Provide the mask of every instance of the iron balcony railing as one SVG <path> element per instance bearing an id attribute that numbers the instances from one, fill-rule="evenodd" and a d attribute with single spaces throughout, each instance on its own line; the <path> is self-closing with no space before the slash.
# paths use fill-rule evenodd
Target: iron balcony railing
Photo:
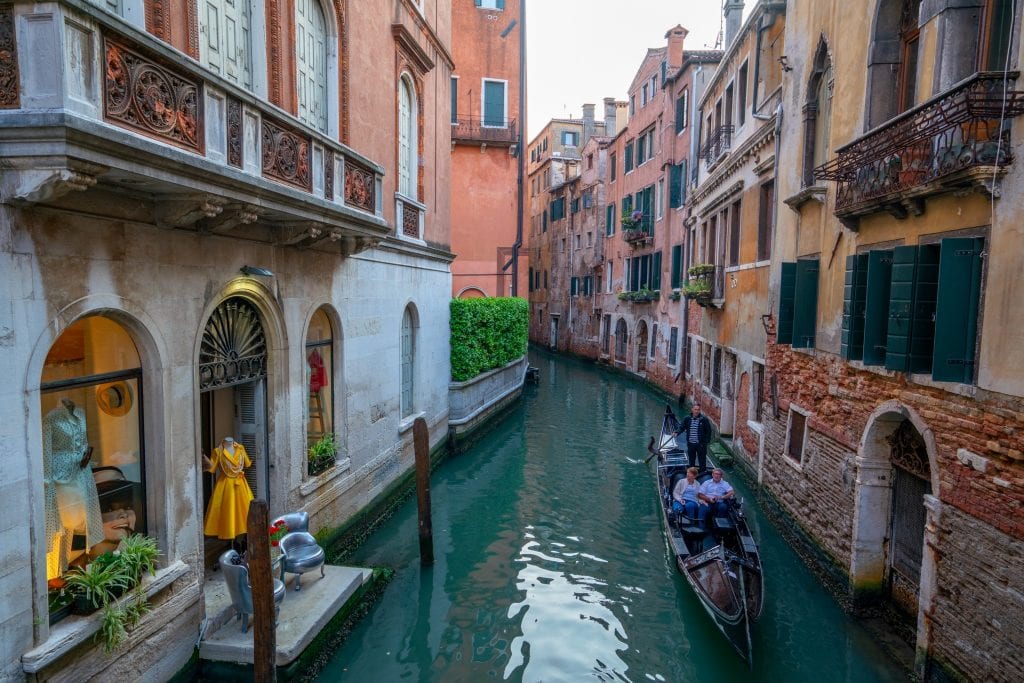
<path id="1" fill-rule="evenodd" d="M 732 125 L 724 125 L 718 127 L 710 136 L 701 151 L 701 155 L 705 160 L 708 165 L 712 165 L 725 153 L 729 151 L 731 143 L 731 138 L 734 128 Z"/>
<path id="2" fill-rule="evenodd" d="M 961 172 L 974 168 L 1006 165 L 1012 161 L 1007 119 L 1024 113 L 1024 91 L 1012 89 L 1017 73 L 983 73 L 975 75 L 951 89 L 908 111 L 838 150 L 836 157 L 814 169 L 814 179 L 837 181 L 836 213 L 840 215 L 861 215 L 875 211 L 892 199 L 912 194 L 926 195 L 953 189 L 944 181 L 963 176 Z"/>
<path id="3" fill-rule="evenodd" d="M 513 119 L 500 120 L 496 121 L 485 117 L 458 117 L 452 123 L 452 140 L 457 142 L 484 143 L 507 146 L 517 143 L 517 121 Z"/>

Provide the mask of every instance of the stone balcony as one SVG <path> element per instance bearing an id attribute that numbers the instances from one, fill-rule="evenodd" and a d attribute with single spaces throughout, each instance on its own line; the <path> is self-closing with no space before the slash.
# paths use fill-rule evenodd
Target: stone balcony
<path id="1" fill-rule="evenodd" d="M 508 147 L 517 143 L 517 120 L 488 121 L 480 117 L 471 117 L 457 117 L 457 120 L 452 122 L 452 142 L 458 144 L 476 144 Z"/>
<path id="2" fill-rule="evenodd" d="M 835 181 L 837 185 L 835 213 L 850 229 L 857 229 L 860 217 L 886 211 L 898 218 L 923 212 L 925 199 L 944 193 L 976 188 L 997 196 L 995 181 L 1012 161 L 1008 119 L 1024 113 L 1024 91 L 1014 89 L 1017 73 L 1000 73 L 977 73 L 943 93 L 895 118 L 839 149 L 835 157 L 814 170 L 814 179 Z"/>
<path id="3" fill-rule="evenodd" d="M 0 187 L 0 201 L 17 206 L 42 205 L 62 210 L 269 243 L 353 254 L 374 245 L 394 232 L 383 218 L 382 166 L 299 121 L 296 117 L 232 84 L 171 47 L 113 15 L 74 0 L 46 3 L 18 2 L 0 7 L 0 155 L 7 166 Z"/>

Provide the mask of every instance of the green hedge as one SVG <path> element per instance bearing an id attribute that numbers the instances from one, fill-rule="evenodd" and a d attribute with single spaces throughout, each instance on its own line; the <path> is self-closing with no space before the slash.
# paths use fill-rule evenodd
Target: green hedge
<path id="1" fill-rule="evenodd" d="M 452 381 L 465 381 L 487 371 L 506 364 L 526 354 L 528 337 L 528 301 L 519 297 L 453 299 L 450 306 L 451 354 Z"/>

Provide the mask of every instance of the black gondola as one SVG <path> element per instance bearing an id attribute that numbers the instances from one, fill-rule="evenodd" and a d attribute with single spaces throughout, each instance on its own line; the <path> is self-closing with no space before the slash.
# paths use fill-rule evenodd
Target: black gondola
<path id="1" fill-rule="evenodd" d="M 763 607 L 764 588 L 762 570 L 758 547 L 749 531 L 740 500 L 731 503 L 727 517 L 708 518 L 703 525 L 672 510 L 672 489 L 689 465 L 686 450 L 677 445 L 674 433 L 680 424 L 671 408 L 666 406 L 660 437 L 655 445 L 653 438 L 649 448 L 657 457 L 657 484 L 664 525 L 670 549 L 675 556 L 676 564 L 717 626 L 748 664 L 752 664 L 751 623 L 759 618 Z M 697 477 L 701 483 L 711 478 L 710 470 L 703 470 Z M 709 467 L 716 465 L 709 459 Z"/>

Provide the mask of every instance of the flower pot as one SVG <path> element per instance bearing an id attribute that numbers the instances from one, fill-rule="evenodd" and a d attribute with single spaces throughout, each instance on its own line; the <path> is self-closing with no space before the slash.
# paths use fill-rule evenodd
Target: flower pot
<path id="1" fill-rule="evenodd" d="M 84 595 L 78 594 L 70 604 L 70 610 L 72 614 L 83 616 L 98 612 L 99 607 L 94 606 L 92 602 L 85 597 Z"/>

